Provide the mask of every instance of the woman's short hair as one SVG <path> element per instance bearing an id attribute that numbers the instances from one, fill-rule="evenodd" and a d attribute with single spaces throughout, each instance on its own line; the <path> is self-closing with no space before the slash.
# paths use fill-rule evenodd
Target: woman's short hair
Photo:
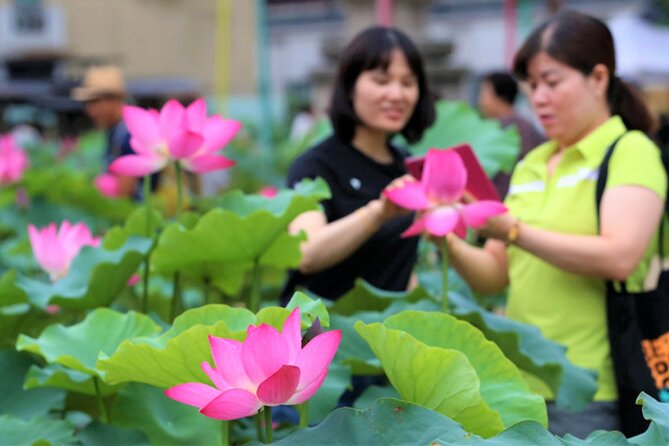
<path id="1" fill-rule="evenodd" d="M 366 29 L 359 33 L 346 47 L 341 57 L 336 76 L 330 104 L 329 115 L 336 135 L 341 139 L 349 143 L 352 139 L 356 128 L 361 122 L 355 112 L 352 101 L 353 88 L 360 74 L 364 71 L 380 68 L 386 70 L 390 64 L 392 51 L 398 49 L 403 53 L 412 72 L 416 78 L 419 89 L 419 97 L 411 117 L 405 126 L 400 132 L 408 142 L 412 143 L 420 140 L 425 130 L 434 122 L 436 114 L 434 104 L 434 99 L 428 88 L 422 57 L 413 43 L 404 33 L 394 28 L 375 26 Z"/>
<path id="2" fill-rule="evenodd" d="M 483 81 L 489 82 L 496 96 L 508 104 L 513 105 L 516 99 L 518 92 L 518 85 L 514 78 L 508 72 L 490 72 L 483 77 Z"/>
<path id="3" fill-rule="evenodd" d="M 653 132 L 655 121 L 637 92 L 632 86 L 621 80 L 616 74 L 616 61 L 613 37 L 605 23 L 598 19 L 575 11 L 562 11 L 552 17 L 535 29 L 515 55 L 513 63 L 513 73 L 522 80 L 527 80 L 529 63 L 539 52 L 544 52 L 554 59 L 579 71 L 585 75 L 589 75 L 597 64 L 602 64 L 608 69 L 609 77 L 607 100 L 612 114 L 620 115 L 628 128 L 641 130 L 647 133 Z"/>

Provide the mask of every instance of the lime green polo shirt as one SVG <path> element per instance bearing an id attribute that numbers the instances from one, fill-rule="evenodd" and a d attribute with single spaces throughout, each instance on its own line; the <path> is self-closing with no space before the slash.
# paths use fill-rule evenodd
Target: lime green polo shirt
<path id="1" fill-rule="evenodd" d="M 508 250 L 510 286 L 507 313 L 510 318 L 537 326 L 545 337 L 567 347 L 567 357 L 575 364 L 598 372 L 598 389 L 594 400 L 613 402 L 617 397 L 607 334 L 604 280 L 579 275 L 562 270 L 515 246 L 510 246 Z M 557 142 L 549 141 L 532 150 L 515 169 L 505 203 L 513 215 L 531 226 L 561 233 L 585 235 L 598 235 L 595 194 L 598 169 L 610 144 L 627 130 L 621 118 L 615 115 L 572 147 L 568 147 L 551 177 L 547 172 L 547 161 L 557 148 Z M 607 186 L 636 185 L 651 189 L 664 199 L 667 179 L 661 161 L 659 150 L 646 135 L 638 131 L 631 131 L 620 140 L 610 161 Z M 630 292 L 649 287 L 653 277 L 648 277 L 650 260 L 657 252 L 657 235 L 650 245 L 643 260 L 627 281 Z M 538 386 L 530 379 L 533 388 L 549 400 L 553 398 L 546 386 Z"/>

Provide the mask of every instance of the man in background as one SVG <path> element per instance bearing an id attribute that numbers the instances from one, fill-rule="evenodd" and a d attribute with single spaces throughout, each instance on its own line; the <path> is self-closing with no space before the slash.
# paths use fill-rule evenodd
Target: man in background
<path id="1" fill-rule="evenodd" d="M 73 89 L 71 95 L 73 99 L 84 103 L 85 111 L 96 127 L 106 132 L 106 146 L 104 156 L 104 166 L 106 171 L 113 160 L 121 156 L 135 153 L 130 146 L 130 135 L 124 122 L 122 111 L 125 103 L 126 93 L 123 74 L 118 67 L 110 65 L 92 66 L 86 72 L 81 86 Z M 117 176 L 119 195 L 129 198 L 137 199 L 141 193 L 137 179 L 133 177 Z"/>
<path id="2" fill-rule="evenodd" d="M 499 120 L 503 128 L 513 125 L 517 127 L 520 136 L 521 146 L 517 161 L 521 160 L 531 149 L 544 142 L 544 138 L 531 123 L 516 112 L 514 105 L 518 92 L 518 85 L 511 75 L 505 72 L 493 72 L 484 76 L 481 85 L 478 101 L 479 109 L 484 117 Z M 510 174 L 501 172 L 492 179 L 501 198 L 505 197 L 508 191 L 510 178 Z"/>

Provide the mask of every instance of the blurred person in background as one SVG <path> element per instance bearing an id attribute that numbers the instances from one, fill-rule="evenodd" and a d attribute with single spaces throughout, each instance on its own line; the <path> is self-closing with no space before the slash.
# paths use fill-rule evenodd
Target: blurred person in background
<path id="1" fill-rule="evenodd" d="M 73 89 L 71 95 L 73 99 L 84 103 L 85 111 L 97 128 L 106 132 L 106 145 L 103 159 L 105 172 L 113 160 L 121 156 L 135 154 L 130 145 L 130 135 L 123 120 L 123 107 L 125 103 L 126 93 L 124 78 L 120 68 L 110 65 L 103 65 L 90 67 L 86 72 L 81 86 Z M 141 197 L 141 181 L 133 177 L 117 176 L 119 196 L 137 199 Z M 157 176 L 152 176 L 152 186 L 157 180 Z"/>
<path id="2" fill-rule="evenodd" d="M 534 126 L 531 122 L 518 114 L 514 106 L 519 90 L 515 80 L 508 72 L 492 72 L 485 75 L 481 83 L 478 101 L 479 110 L 485 118 L 499 120 L 503 128 L 513 125 L 518 129 L 521 146 L 517 161 L 521 161 L 530 150 L 546 140 Z M 492 180 L 502 200 L 506 196 L 509 186 L 511 175 L 500 171 Z"/>
<path id="3" fill-rule="evenodd" d="M 414 44 L 404 33 L 394 28 L 373 27 L 360 32 L 346 47 L 340 59 L 329 109 L 334 134 L 300 156 L 291 165 L 286 184 L 292 188 L 303 179 L 320 177 L 326 181 L 333 196 L 322 202 L 322 210 L 306 212 L 295 219 L 290 226 L 291 233 L 306 231 L 307 239 L 301 246 L 303 255 L 299 269 L 291 272 L 282 296 L 285 303 L 296 288 L 302 287 L 327 299 L 337 299 L 352 288 L 356 279 L 360 278 L 381 289 L 399 291 L 407 289 L 417 255 L 417 239 L 399 237 L 412 224 L 412 216 L 397 207 L 382 196 L 382 191 L 395 180 L 406 174 L 404 159 L 409 154 L 391 143 L 393 135 L 402 134 L 408 142 L 419 141 L 424 131 L 435 121 L 435 106 L 427 84 L 422 58 Z"/>
<path id="4" fill-rule="evenodd" d="M 598 372 L 597 390 L 592 403 L 581 413 L 572 413 L 558 409 L 553 401 L 555 396 L 538 379 L 527 376 L 532 388 L 548 400 L 549 429 L 557 435 L 572 434 L 582 439 L 596 429 L 617 430 L 621 427 L 618 409 L 618 394 L 608 335 L 605 281 L 625 281 L 628 292 L 640 292 L 660 274 L 649 265 L 658 248 L 658 233 L 667 187 L 667 179 L 657 147 L 647 135 L 654 130 L 654 120 L 636 92 L 616 75 L 616 61 L 613 38 L 607 26 L 598 19 L 580 13 L 566 11 L 557 14 L 534 30 L 517 53 L 513 65 L 515 75 L 528 83 L 530 103 L 550 140 L 531 151 L 516 167 L 505 203 L 510 212 L 489 220 L 480 234 L 489 238 L 483 248 L 475 247 L 456 237 L 447 237 L 451 264 L 475 291 L 487 293 L 499 292 L 509 285 L 507 315 L 512 319 L 537 326 L 545 337 L 566 347 L 569 360 L 578 366 Z M 598 214 L 595 200 L 596 182 L 600 166 L 609 147 L 617 143 L 609 165 L 606 187 Z"/>

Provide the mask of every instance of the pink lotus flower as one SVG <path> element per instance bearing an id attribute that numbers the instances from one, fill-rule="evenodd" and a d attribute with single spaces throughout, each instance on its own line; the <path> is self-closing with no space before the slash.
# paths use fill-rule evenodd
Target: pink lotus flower
<path id="1" fill-rule="evenodd" d="M 269 198 L 273 198 L 278 194 L 278 190 L 279 189 L 274 186 L 265 186 L 260 189 L 259 194 L 264 197 Z"/>
<path id="2" fill-rule="evenodd" d="M 129 287 L 132 287 L 138 283 L 140 282 L 141 278 L 138 274 L 133 274 L 129 279 L 127 283 L 128 288 Z"/>
<path id="3" fill-rule="evenodd" d="M 269 325 L 249 326 L 245 342 L 211 336 L 209 340 L 215 367 L 204 361 L 200 366 L 216 387 L 200 383 L 185 383 L 166 389 L 166 395 L 174 400 L 200 408 L 200 413 L 212 418 L 230 420 L 255 415 L 262 406 L 292 405 L 299 404 L 312 397 L 325 379 L 328 367 L 334 356 L 341 340 L 341 331 L 335 330 L 320 334 L 303 347 L 300 326 L 300 311 L 297 307 L 287 319 L 281 333 Z"/>
<path id="4" fill-rule="evenodd" d="M 29 163 L 27 155 L 17 144 L 11 134 L 7 134 L 0 136 L 0 185 L 4 185 L 11 184 L 20 180 Z"/>
<path id="5" fill-rule="evenodd" d="M 121 196 L 121 190 L 119 180 L 117 176 L 109 173 L 104 173 L 97 176 L 94 180 L 94 185 L 103 196 L 111 198 L 115 198 Z"/>
<path id="6" fill-rule="evenodd" d="M 133 106 L 125 106 L 123 110 L 124 120 L 131 135 L 130 145 L 136 154 L 123 156 L 114 161 L 109 168 L 110 172 L 119 175 L 139 177 L 156 172 L 164 168 L 166 164 L 172 160 L 178 161 L 184 169 L 197 173 L 201 173 L 228 168 L 234 165 L 234 161 L 214 153 L 224 148 L 242 127 L 239 122 L 215 116 L 208 117 L 204 99 L 198 99 L 185 108 L 176 100 L 169 100 L 159 112 L 155 110 L 146 110 Z"/>
<path id="7" fill-rule="evenodd" d="M 385 191 L 384 195 L 392 202 L 406 209 L 423 212 L 401 236 L 408 237 L 418 235 L 425 231 L 435 236 L 444 236 L 452 231 L 461 238 L 465 237 L 467 227 L 479 228 L 483 226 L 489 218 L 502 214 L 508 210 L 501 202 L 485 200 L 468 204 L 461 203 L 467 181 L 467 171 L 458 153 L 452 150 L 430 149 L 426 155 L 423 173 L 421 180 L 407 181 L 403 186 Z"/>
<path id="8" fill-rule="evenodd" d="M 41 268 L 49 274 L 52 281 L 59 280 L 67 275 L 70 265 L 83 246 L 98 246 L 100 239 L 92 236 L 90 230 L 82 223 L 72 225 L 67 221 L 63 221 L 59 229 L 52 223 L 46 227 L 39 230 L 32 225 L 28 226 L 29 237 L 34 255 Z"/>

